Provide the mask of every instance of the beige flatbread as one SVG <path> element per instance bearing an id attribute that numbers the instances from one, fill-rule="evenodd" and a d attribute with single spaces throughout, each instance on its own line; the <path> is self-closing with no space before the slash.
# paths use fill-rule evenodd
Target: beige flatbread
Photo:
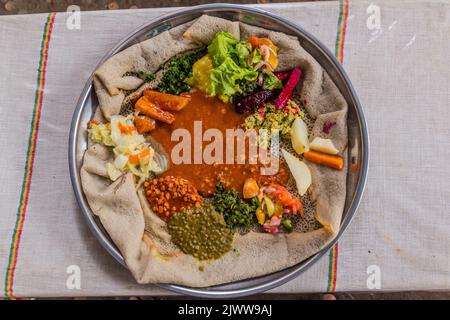
<path id="1" fill-rule="evenodd" d="M 128 74 L 133 74 L 141 72 L 148 73 L 154 73 L 167 61 L 173 56 L 182 52 L 199 48 L 201 45 L 192 41 L 183 39 L 182 35 L 191 23 L 188 23 L 174 28 L 149 39 L 131 46 L 110 58 L 97 69 L 94 74 L 94 85 L 99 101 L 99 106 L 102 111 L 104 117 L 109 120 L 111 115 L 118 114 L 125 97 L 124 91 L 135 90 L 144 83 L 141 78 Z"/>
<path id="2" fill-rule="evenodd" d="M 240 33 L 239 22 L 230 21 L 225 19 L 204 15 L 194 21 L 194 23 L 183 33 L 183 38 L 188 39 L 200 44 L 207 45 L 212 41 L 216 33 L 222 31 L 228 32 L 235 36 L 238 40 L 240 37 Z"/>
<path id="3" fill-rule="evenodd" d="M 177 53 L 198 47 L 197 43 L 207 44 L 219 30 L 228 31 L 243 38 L 254 34 L 271 38 L 280 49 L 278 70 L 287 70 L 299 66 L 303 72 L 303 85 L 297 90 L 308 112 L 315 120 L 310 139 L 319 136 L 332 139 L 346 163 L 344 170 L 339 171 L 309 163 L 314 181 L 310 189 L 311 196 L 316 202 L 315 218 L 322 224 L 321 228 L 308 232 L 283 233 L 274 235 L 265 233 L 251 232 L 244 235 L 235 234 L 233 244 L 235 249 L 218 260 L 205 263 L 181 252 L 171 241 L 166 224 L 151 211 L 141 187 L 136 192 L 136 181 L 130 173 L 124 175 L 112 184 L 105 171 L 105 164 L 113 158 L 112 152 L 105 147 L 97 144 L 89 147 L 85 154 L 81 174 L 83 189 L 92 210 L 100 219 L 103 225 L 122 254 L 129 269 L 139 283 L 170 283 L 198 287 L 210 286 L 268 274 L 294 265 L 316 253 L 335 237 L 339 229 L 345 201 L 347 166 L 347 104 L 331 79 L 314 58 L 305 51 L 296 39 L 285 34 L 213 17 L 203 16 L 192 23 L 178 27 L 177 32 L 170 31 L 125 50 L 109 60 L 96 71 L 96 91 L 101 101 L 100 106 L 106 118 L 120 112 L 113 98 L 137 84 L 122 75 L 140 68 L 154 72 L 164 62 Z M 321 132 L 325 121 L 335 122 L 328 135 Z M 161 38 L 168 42 L 161 51 Z"/>

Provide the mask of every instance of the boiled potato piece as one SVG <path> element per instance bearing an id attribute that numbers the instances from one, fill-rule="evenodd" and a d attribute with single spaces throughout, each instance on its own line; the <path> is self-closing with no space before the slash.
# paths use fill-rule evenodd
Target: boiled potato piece
<path id="1" fill-rule="evenodd" d="M 282 148 L 282 152 L 290 171 L 293 176 L 297 186 L 298 191 L 300 195 L 304 195 L 306 193 L 312 182 L 311 172 L 306 164 L 290 153 L 283 149 Z"/>
<path id="2" fill-rule="evenodd" d="M 309 151 L 308 129 L 304 121 L 299 117 L 297 117 L 293 122 L 291 129 L 291 140 L 293 149 L 299 154 L 303 154 L 304 152 Z"/>
<path id="3" fill-rule="evenodd" d="M 329 154 L 335 155 L 339 152 L 338 150 L 330 139 L 326 139 L 317 137 L 313 139 L 313 140 L 310 144 L 310 149 L 321 152 Z"/>

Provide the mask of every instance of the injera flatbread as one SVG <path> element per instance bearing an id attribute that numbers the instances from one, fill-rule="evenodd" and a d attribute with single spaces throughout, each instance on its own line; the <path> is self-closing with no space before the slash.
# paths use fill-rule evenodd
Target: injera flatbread
<path id="1" fill-rule="evenodd" d="M 82 187 L 92 210 L 99 218 L 104 227 L 122 254 L 129 269 L 139 283 L 170 283 L 198 287 L 210 286 L 268 274 L 294 265 L 316 253 L 335 237 L 339 229 L 345 202 L 347 166 L 347 103 L 329 76 L 312 56 L 306 52 L 296 38 L 281 33 L 209 16 L 203 16 L 193 22 L 178 27 L 122 51 L 105 62 L 95 73 L 94 82 L 103 115 L 108 119 L 111 115 L 118 114 L 125 97 L 124 91 L 138 88 L 143 83 L 123 75 L 129 72 L 144 70 L 154 72 L 171 57 L 181 52 L 208 45 L 218 30 L 228 31 L 244 39 L 251 35 L 268 37 L 280 48 L 278 70 L 288 70 L 298 66 L 303 70 L 302 82 L 295 92 L 301 97 L 302 103 L 315 122 L 310 135 L 310 140 L 317 136 L 331 138 L 345 161 L 344 169 L 339 171 L 305 161 L 311 170 L 313 181 L 309 191 L 316 204 L 315 218 L 321 223 L 322 227 L 313 231 L 272 234 L 253 232 L 235 235 L 233 244 L 235 249 L 219 259 L 211 262 L 201 262 L 182 252 L 171 243 L 166 224 L 151 211 L 141 188 L 136 191 L 136 181 L 130 172 L 114 182 L 109 181 L 105 168 L 106 163 L 114 159 L 111 150 L 99 144 L 91 145 L 85 154 L 81 171 Z M 336 122 L 327 135 L 321 130 L 326 121 Z M 183 32 L 189 39 L 182 37 Z"/>

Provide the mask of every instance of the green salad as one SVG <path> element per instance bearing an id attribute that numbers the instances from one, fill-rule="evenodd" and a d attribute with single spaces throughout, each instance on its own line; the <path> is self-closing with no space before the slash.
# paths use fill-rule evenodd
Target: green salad
<path id="1" fill-rule="evenodd" d="M 282 89 L 282 82 L 271 72 L 269 68 L 264 68 L 267 64 L 264 60 L 259 47 L 254 48 L 250 42 L 246 40 L 238 40 L 231 34 L 227 32 L 218 32 L 212 42 L 207 48 L 208 54 L 193 64 L 192 76 L 185 81 L 190 85 L 196 87 L 212 96 L 218 96 L 223 102 L 229 102 L 232 97 L 252 93 L 258 86 L 259 82 L 265 90 Z"/>

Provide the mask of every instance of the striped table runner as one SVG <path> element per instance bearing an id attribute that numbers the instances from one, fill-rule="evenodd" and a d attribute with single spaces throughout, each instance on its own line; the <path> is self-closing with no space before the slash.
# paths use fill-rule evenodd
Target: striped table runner
<path id="1" fill-rule="evenodd" d="M 425 290 L 450 289 L 450 257 L 448 253 L 450 222 L 450 171 L 446 162 L 450 155 L 450 133 L 447 119 L 450 115 L 450 72 L 446 67 L 450 53 L 450 5 L 445 1 L 426 2 L 420 1 L 342 1 L 265 5 L 257 6 L 297 22 L 316 36 L 333 51 L 350 76 L 362 102 L 371 133 L 371 167 L 368 186 L 362 205 L 349 230 L 328 254 L 300 277 L 278 288 L 272 292 L 329 292 L 348 290 Z M 4 277 L 2 292 L 5 297 L 14 298 L 37 296 L 158 295 L 168 293 L 153 285 L 142 286 L 135 284 L 130 274 L 109 256 L 90 233 L 81 217 L 71 189 L 67 165 L 67 144 L 69 125 L 76 101 L 86 80 L 105 52 L 136 27 L 174 9 L 148 9 L 104 12 L 81 12 L 80 29 L 68 27 L 69 13 L 0 17 L 0 74 L 4 76 L 0 80 L 0 179 L 2 183 L 0 199 L 0 276 Z"/>
<path id="2" fill-rule="evenodd" d="M 5 274 L 4 294 L 8 297 L 13 297 L 14 273 L 16 267 L 18 254 L 20 246 L 20 242 L 26 215 L 28 199 L 33 171 L 33 167 L 36 149 L 36 145 L 38 137 L 39 125 L 45 86 L 45 80 L 49 46 L 54 21 L 56 13 L 49 14 L 45 23 L 39 57 L 34 107 L 30 126 L 27 150 L 25 160 L 24 173 L 19 203 L 16 216 L 16 222 L 13 230 L 8 262 L 7 268 Z"/>
<path id="3" fill-rule="evenodd" d="M 335 55 L 340 63 L 343 64 L 344 60 L 344 48 L 346 31 L 348 15 L 348 0 L 341 0 L 339 6 L 339 16 L 338 20 L 337 29 L 335 48 Z M 329 253 L 329 262 L 328 281 L 327 292 L 333 293 L 336 289 L 338 260 L 339 248 L 339 243 L 337 242 L 332 248 Z"/>

